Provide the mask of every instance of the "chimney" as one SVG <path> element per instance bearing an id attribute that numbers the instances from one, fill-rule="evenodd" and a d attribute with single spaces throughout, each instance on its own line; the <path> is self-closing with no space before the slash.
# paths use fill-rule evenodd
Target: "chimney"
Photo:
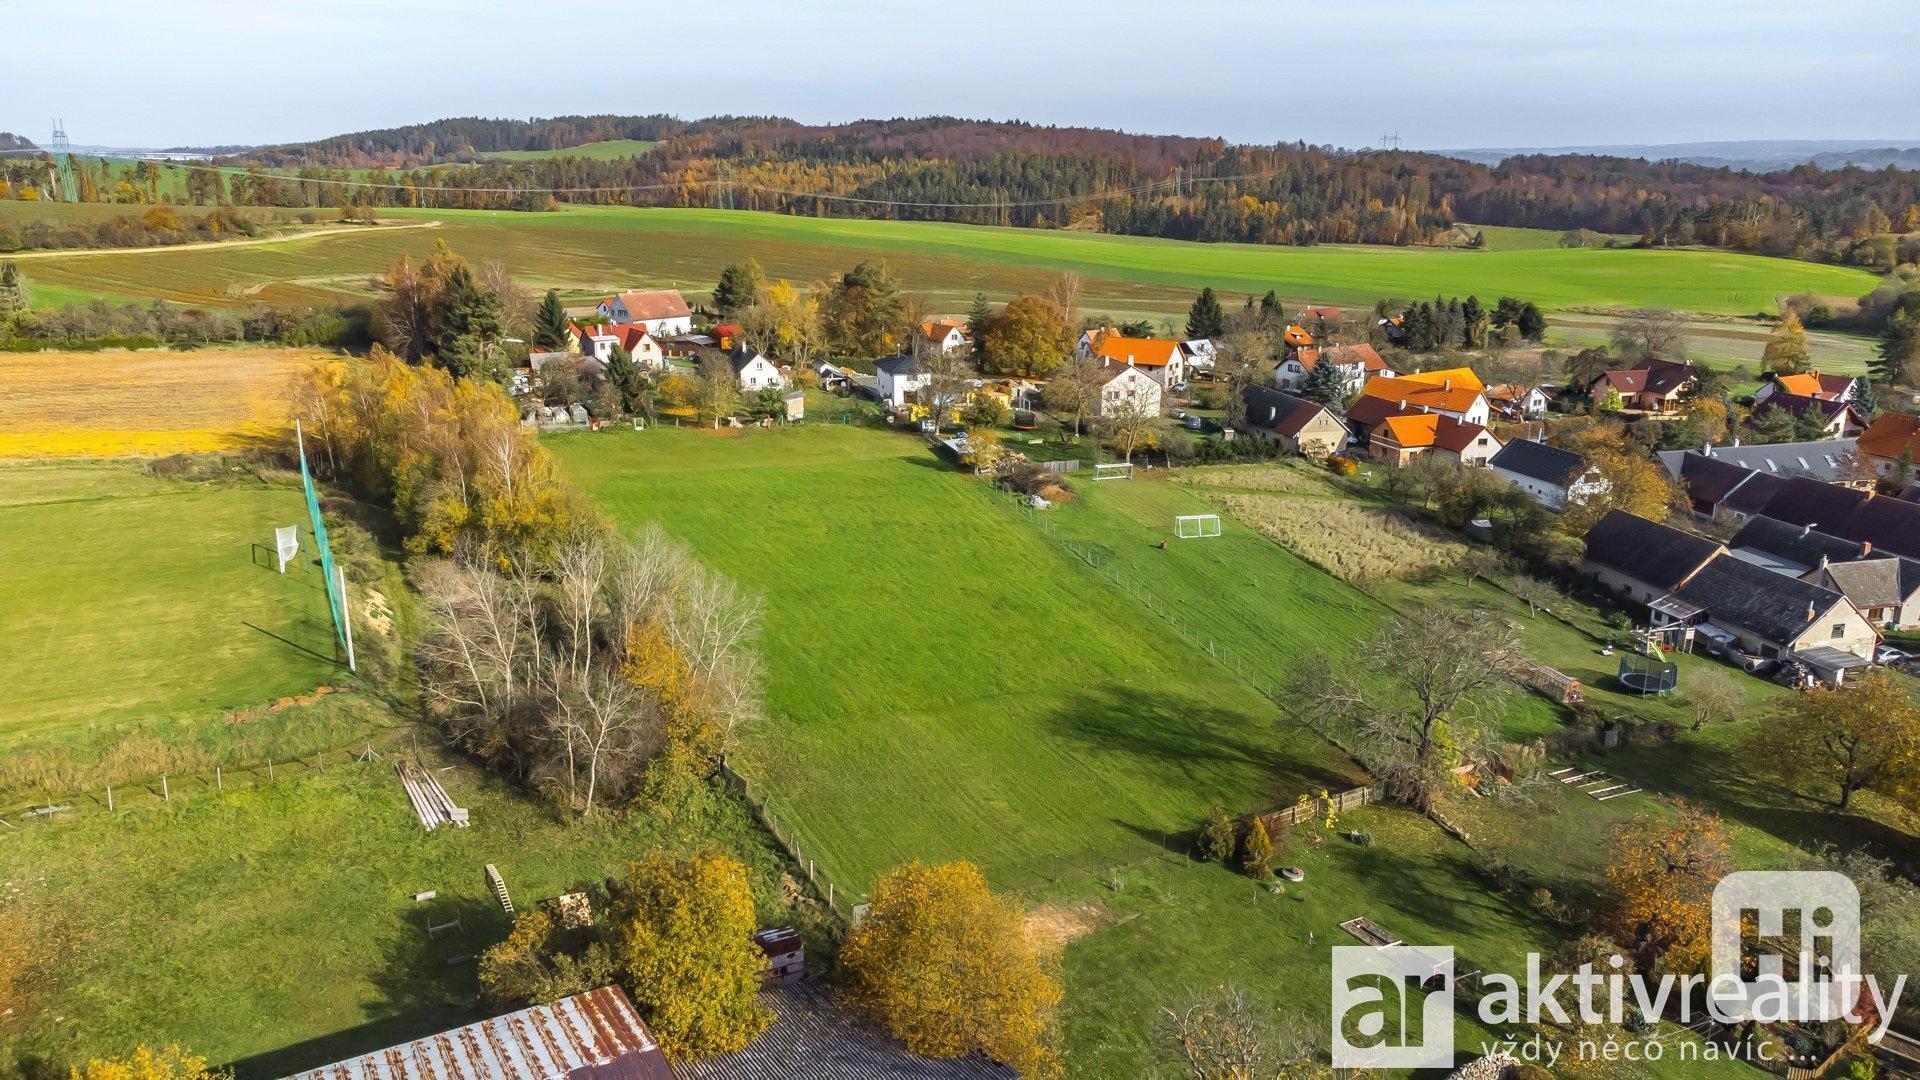
<path id="1" fill-rule="evenodd" d="M 1732 443 L 1732 448 L 1739 448 L 1741 444 L 1740 437 L 1736 435 Z"/>
<path id="2" fill-rule="evenodd" d="M 1819 564 L 1818 569 L 1822 571 L 1827 570 L 1830 564 L 1830 559 L 1828 555 L 1822 553 Z"/>
<path id="3" fill-rule="evenodd" d="M 1443 381 L 1443 391 L 1451 391 L 1452 387 L 1452 378 L 1448 378 Z"/>
<path id="4" fill-rule="evenodd" d="M 1805 618 L 1808 623 L 1813 622 L 1817 617 L 1817 613 L 1815 609 L 1815 605 L 1810 600 L 1807 610 Z"/>
<path id="5" fill-rule="evenodd" d="M 1815 523 L 1810 522 L 1803 526 L 1802 538 L 1809 536 L 1812 530 Z"/>
<path id="6" fill-rule="evenodd" d="M 1869 541 L 1862 541 L 1860 555 L 1863 558 L 1871 554 L 1873 550 L 1873 544 Z"/>

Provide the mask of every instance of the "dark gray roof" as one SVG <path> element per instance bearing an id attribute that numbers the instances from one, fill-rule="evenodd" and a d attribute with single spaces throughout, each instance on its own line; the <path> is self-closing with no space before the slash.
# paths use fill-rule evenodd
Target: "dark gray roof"
<path id="1" fill-rule="evenodd" d="M 1577 454 L 1545 443 L 1526 439 L 1515 439 L 1508 442 L 1488 463 L 1493 467 L 1564 487 L 1578 479 L 1587 469 L 1586 462 Z"/>
<path id="2" fill-rule="evenodd" d="M 1901 587 L 1901 561 L 1896 556 L 1843 563 L 1831 563 L 1826 568 L 1826 572 L 1842 593 L 1859 608 L 1899 605 L 1906 596 Z"/>
<path id="3" fill-rule="evenodd" d="M 1012 1080 L 1014 1073 L 977 1055 L 956 1059 L 935 1059 L 916 1056 L 876 1028 L 837 1006 L 809 982 L 776 986 L 763 991 L 759 999 L 774 1010 L 777 1020 L 745 1050 L 703 1060 L 675 1063 L 675 1072 L 686 1080 L 786 1080 L 793 1077 L 817 1077 L 826 1080 L 913 1080 Z"/>
<path id="4" fill-rule="evenodd" d="M 1591 528 L 1585 538 L 1587 559 L 1658 588 L 1670 591 L 1719 553 L 1720 545 L 1713 541 L 1618 510 L 1612 510 Z"/>
<path id="5" fill-rule="evenodd" d="M 919 373 L 919 366 L 917 358 L 910 354 L 899 354 L 876 361 L 875 366 L 876 370 L 892 376 L 910 376 Z"/>
<path id="6" fill-rule="evenodd" d="M 739 374 L 756 359 L 762 358 L 762 354 L 756 350 L 742 346 L 733 349 L 728 352 L 728 359 L 735 373 Z"/>
<path id="7" fill-rule="evenodd" d="M 1810 623 L 1846 600 L 1841 594 L 1730 557 L 1713 560 L 1674 592 L 1678 598 L 1705 610 L 1709 621 L 1723 626 L 1730 623 L 1781 646 L 1804 632 Z"/>
<path id="8" fill-rule="evenodd" d="M 1871 543 L 1878 550 L 1920 559 L 1920 504 L 1882 497 L 1805 478 L 1781 479 L 1780 488 L 1765 504 L 1765 514 L 1795 524 L 1810 524 L 1820 531 L 1849 540 Z"/>
<path id="9" fill-rule="evenodd" d="M 1857 559 L 1862 553 L 1860 544 L 1762 515 L 1752 518 L 1728 543 L 1729 548 L 1757 551 L 1809 570 L 1818 565 L 1823 557 L 1836 562 Z"/>
<path id="10" fill-rule="evenodd" d="M 1262 385 L 1250 385 L 1243 390 L 1243 397 L 1248 423 L 1253 426 L 1280 432 L 1289 436 L 1297 435 L 1301 428 L 1312 419 L 1313 414 L 1324 410 L 1323 406 L 1293 394 Z"/>
<path id="11" fill-rule="evenodd" d="M 1850 478 L 1857 440 L 1849 438 L 1822 441 L 1710 447 L 1703 452 L 1716 460 L 1779 476 L 1808 476 L 1829 482 Z"/>
<path id="12" fill-rule="evenodd" d="M 1667 451 L 1659 453 L 1659 459 L 1673 477 L 1683 484 L 1690 499 L 1701 509 L 1711 510 L 1754 475 L 1752 471 L 1734 463 L 1725 462 L 1696 451 Z"/>

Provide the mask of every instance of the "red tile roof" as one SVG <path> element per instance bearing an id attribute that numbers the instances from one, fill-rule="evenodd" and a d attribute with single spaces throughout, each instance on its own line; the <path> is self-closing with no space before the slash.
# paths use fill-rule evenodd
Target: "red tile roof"
<path id="1" fill-rule="evenodd" d="M 637 320 L 651 320 L 686 317 L 692 314 L 679 290 L 630 290 L 608 298 L 608 304 L 617 298 L 625 308 L 631 318 Z"/>
<path id="2" fill-rule="evenodd" d="M 1451 417 L 1435 413 L 1416 413 L 1391 416 L 1382 423 L 1383 434 L 1400 447 L 1411 449 L 1431 447 L 1461 453 L 1473 446 L 1476 440 L 1488 430 L 1482 425 L 1459 421 Z"/>
<path id="3" fill-rule="evenodd" d="M 1895 460 L 1905 451 L 1911 451 L 1916 458 L 1920 458 L 1920 417 L 1896 412 L 1885 412 L 1878 417 L 1858 436 L 1857 447 L 1863 454 Z"/>

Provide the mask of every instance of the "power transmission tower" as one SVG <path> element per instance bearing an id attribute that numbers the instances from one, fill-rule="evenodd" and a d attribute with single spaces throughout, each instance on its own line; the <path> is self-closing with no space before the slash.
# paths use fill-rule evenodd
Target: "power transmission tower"
<path id="1" fill-rule="evenodd" d="M 1402 142 L 1401 137 L 1396 133 L 1384 133 L 1380 138 L 1381 148 L 1386 149 L 1399 150 Z"/>
<path id="2" fill-rule="evenodd" d="M 55 120 L 51 141 L 51 147 L 57 171 L 58 190 L 56 194 L 59 201 L 71 203 L 78 201 L 70 143 L 62 120 Z"/>
<path id="3" fill-rule="evenodd" d="M 718 170 L 716 186 L 714 192 L 714 208 L 734 209 L 731 169 L 730 165 L 722 164 Z"/>

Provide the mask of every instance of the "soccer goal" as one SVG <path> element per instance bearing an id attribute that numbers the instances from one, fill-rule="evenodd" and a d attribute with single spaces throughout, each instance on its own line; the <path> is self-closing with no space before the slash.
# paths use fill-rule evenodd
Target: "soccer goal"
<path id="1" fill-rule="evenodd" d="M 288 563 L 299 553 L 299 544 L 296 526 L 276 527 L 275 534 L 275 541 L 279 572 L 285 574 Z"/>
<path id="2" fill-rule="evenodd" d="M 1119 463 L 1095 463 L 1093 480 L 1098 481 L 1124 479 L 1130 479 L 1133 475 L 1133 467 L 1131 463 L 1123 462 Z"/>
<path id="3" fill-rule="evenodd" d="M 1217 514 L 1176 516 L 1175 529 L 1177 538 L 1209 538 L 1221 536 L 1221 522 Z"/>

